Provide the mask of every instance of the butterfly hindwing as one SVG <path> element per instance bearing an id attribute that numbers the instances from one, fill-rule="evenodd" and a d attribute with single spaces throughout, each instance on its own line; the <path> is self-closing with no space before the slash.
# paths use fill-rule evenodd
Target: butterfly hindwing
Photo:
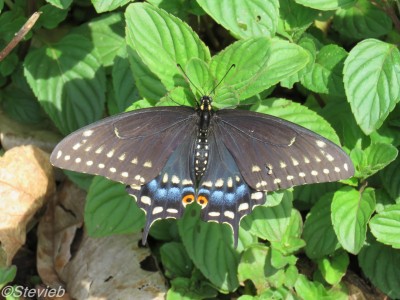
<path id="1" fill-rule="evenodd" d="M 233 230 L 235 248 L 237 244 L 239 224 L 242 217 L 250 213 L 255 206 L 261 205 L 265 202 L 266 196 L 264 192 L 254 190 L 245 182 L 232 156 L 221 140 L 215 136 L 215 132 L 211 132 L 209 139 L 210 143 L 209 160 L 207 169 L 199 184 L 196 199 L 203 209 L 201 215 L 203 220 L 229 224 Z"/>
<path id="2" fill-rule="evenodd" d="M 161 219 L 172 218 L 178 219 L 182 216 L 184 208 L 187 204 L 194 202 L 195 191 L 193 177 L 193 173 L 190 168 L 190 155 L 192 144 L 192 139 L 189 135 L 181 145 L 177 147 L 170 157 L 162 170 L 158 176 L 142 186 L 137 186 L 133 185 L 127 187 L 127 192 L 135 197 L 138 205 L 146 214 L 146 222 L 143 234 L 143 244 L 145 244 L 149 230 L 154 221 Z"/>
<path id="3" fill-rule="evenodd" d="M 160 107 L 134 111 L 110 117 L 85 127 L 71 134 L 56 146 L 51 156 L 51 163 L 58 167 L 80 172 L 105 176 L 110 179 L 130 185 L 142 185 L 157 176 L 165 164 L 170 155 L 195 126 L 198 116 L 190 107 Z"/>
<path id="4" fill-rule="evenodd" d="M 290 122 L 271 116 L 249 111 L 222 110 L 217 112 L 214 121 L 214 126 L 218 129 L 220 137 L 233 156 L 245 181 L 256 190 L 273 190 L 282 189 L 297 185 L 341 180 L 352 176 L 354 169 L 350 159 L 342 149 L 330 141 L 309 130 Z"/>

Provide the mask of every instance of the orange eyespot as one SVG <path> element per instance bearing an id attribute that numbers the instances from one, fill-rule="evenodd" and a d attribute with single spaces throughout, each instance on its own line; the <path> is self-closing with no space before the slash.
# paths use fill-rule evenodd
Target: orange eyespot
<path id="1" fill-rule="evenodd" d="M 187 195 L 182 198 L 182 202 L 185 208 L 187 206 L 185 205 L 192 203 L 194 200 L 194 196 L 193 194 L 189 194 Z"/>
<path id="2" fill-rule="evenodd" d="M 208 199 L 204 196 L 199 196 L 197 199 L 197 203 L 202 206 L 203 209 L 208 203 Z"/>

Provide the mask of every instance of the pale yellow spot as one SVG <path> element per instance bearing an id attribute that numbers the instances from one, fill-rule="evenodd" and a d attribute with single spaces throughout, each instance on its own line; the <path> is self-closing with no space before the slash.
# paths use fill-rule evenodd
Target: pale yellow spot
<path id="1" fill-rule="evenodd" d="M 147 161 L 142 165 L 147 168 L 151 168 L 152 166 L 152 162 L 151 161 Z"/>
<path id="2" fill-rule="evenodd" d="M 107 153 L 107 157 L 111 158 L 114 154 L 114 151 L 116 150 L 113 149 L 111 150 Z"/>
<path id="3" fill-rule="evenodd" d="M 163 211 L 163 207 L 159 206 L 158 206 L 154 208 L 152 212 L 152 214 L 157 214 L 162 212 Z"/>
<path id="4" fill-rule="evenodd" d="M 241 203 L 238 208 L 238 212 L 239 211 L 247 210 L 249 208 L 249 204 L 247 203 Z"/>
<path id="5" fill-rule="evenodd" d="M 215 187 L 222 187 L 224 183 L 224 181 L 220 178 L 219 180 L 218 178 L 215 184 Z"/>
<path id="6" fill-rule="evenodd" d="M 233 212 L 231 211 L 225 211 L 224 214 L 225 217 L 232 219 L 234 219 L 235 216 Z"/>
<path id="7" fill-rule="evenodd" d="M 83 136 L 88 137 L 92 135 L 93 134 L 93 130 L 87 130 L 83 132 Z"/>
<path id="8" fill-rule="evenodd" d="M 104 146 L 100 146 L 95 152 L 97 154 L 103 153 L 102 152 L 104 148 Z"/>

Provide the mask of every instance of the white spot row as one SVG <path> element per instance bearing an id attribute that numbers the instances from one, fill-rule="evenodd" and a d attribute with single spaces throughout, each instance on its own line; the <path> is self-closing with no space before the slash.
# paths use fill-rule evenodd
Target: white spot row
<path id="1" fill-rule="evenodd" d="M 318 176 L 319 172 L 315 170 L 313 170 L 309 173 L 314 176 Z M 294 179 L 295 177 L 292 175 L 287 175 L 286 179 L 289 181 Z M 326 168 L 325 168 L 321 171 L 325 174 L 329 174 L 330 172 L 330 170 Z M 275 184 L 277 184 L 281 183 L 281 179 L 279 178 L 275 178 L 274 181 Z M 298 176 L 304 178 L 306 175 L 306 173 L 302 172 L 300 172 Z M 338 167 L 335 167 L 334 170 L 337 174 L 338 173 L 342 170 Z M 344 168 L 347 172 L 348 170 L 348 166 L 346 162 L 344 165 Z"/>

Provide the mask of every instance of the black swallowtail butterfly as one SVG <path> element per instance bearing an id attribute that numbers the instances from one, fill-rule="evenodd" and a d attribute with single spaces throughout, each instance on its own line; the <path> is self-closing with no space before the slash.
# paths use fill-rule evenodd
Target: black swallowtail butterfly
<path id="1" fill-rule="evenodd" d="M 233 228 L 235 245 L 237 244 L 239 223 L 242 217 L 250 213 L 254 207 L 265 203 L 266 192 L 309 183 L 335 181 L 351 177 L 354 173 L 354 168 L 350 159 L 342 149 L 327 139 L 307 129 L 279 118 L 255 112 L 229 109 L 213 112 L 211 96 L 203 96 L 196 109 L 182 106 L 158 107 L 137 110 L 110 117 L 85 127 L 71 134 L 58 144 L 51 155 L 51 163 L 58 167 L 75 171 L 105 176 L 110 179 L 126 184 L 128 193 L 136 198 L 139 207 L 147 213 L 147 220 L 144 228 L 143 239 L 144 244 L 150 227 L 155 220 L 181 217 L 185 206 L 195 201 L 202 206 L 202 220 L 229 224 Z"/>

